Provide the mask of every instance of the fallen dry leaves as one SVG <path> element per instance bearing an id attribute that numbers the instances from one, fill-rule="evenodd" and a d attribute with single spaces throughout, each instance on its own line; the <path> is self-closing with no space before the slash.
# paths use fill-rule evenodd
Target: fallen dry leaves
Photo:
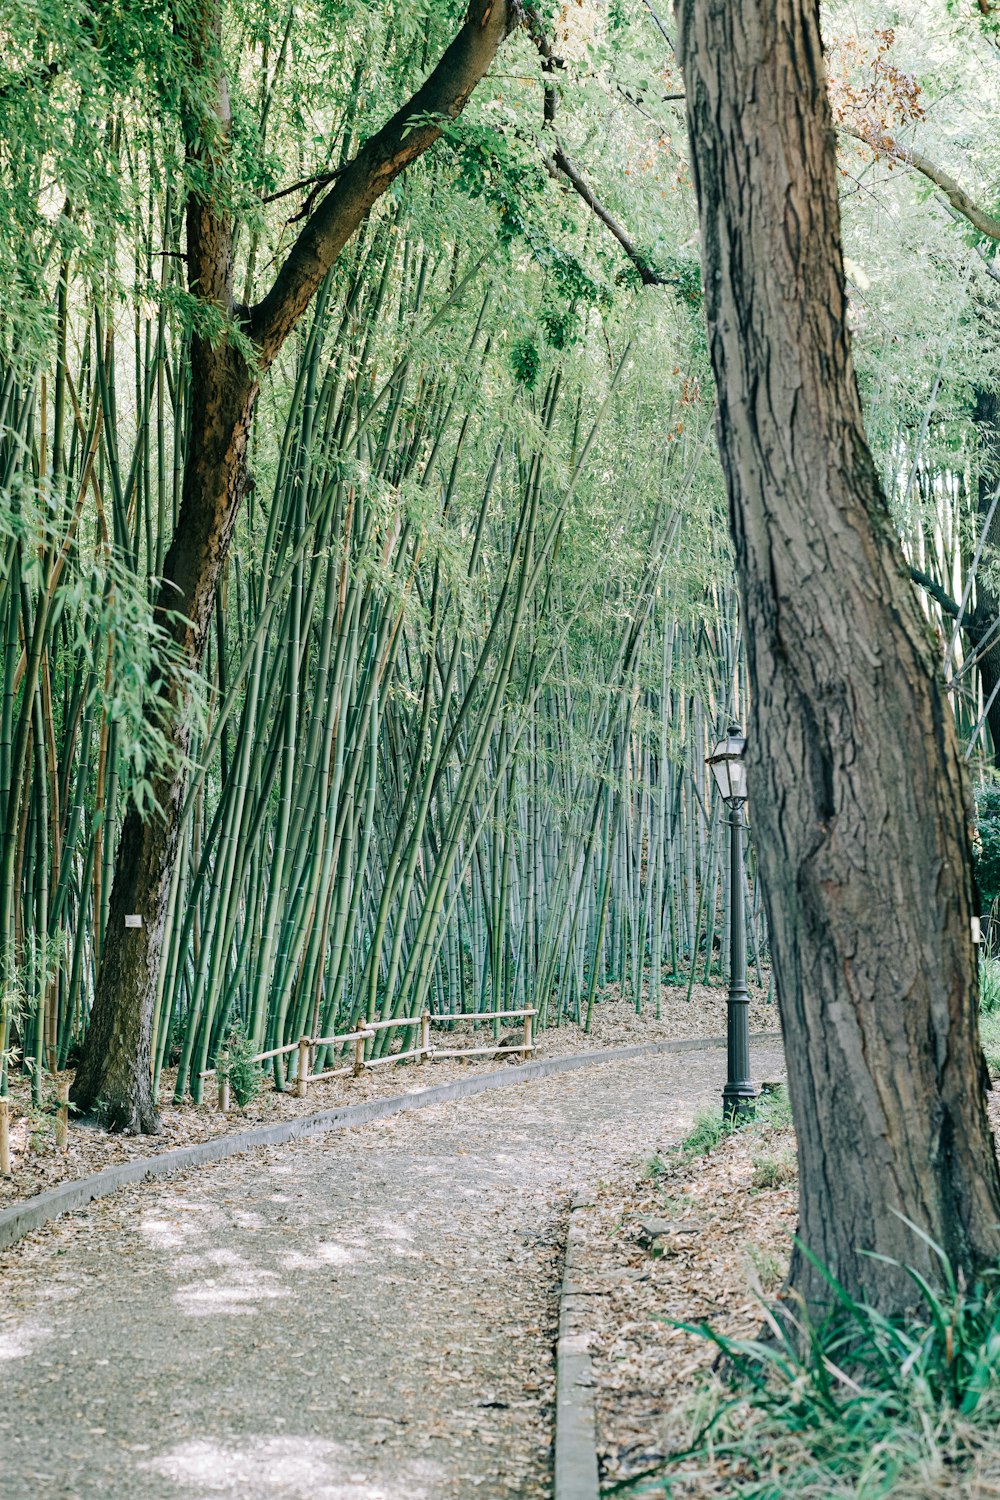
<path id="1" fill-rule="evenodd" d="M 691 1432 L 690 1406 L 710 1378 L 714 1350 L 706 1340 L 675 1327 L 675 1322 L 697 1324 L 707 1320 L 725 1334 L 752 1335 L 761 1323 L 755 1288 L 774 1291 L 783 1278 L 796 1217 L 794 1184 L 786 1179 L 778 1188 L 754 1189 L 762 1161 L 785 1161 L 794 1141 L 790 1128 L 729 1136 L 708 1155 L 686 1161 L 663 1150 L 667 1171 L 645 1176 L 641 1164 L 603 1185 L 586 1220 L 585 1260 L 593 1321 L 591 1352 L 595 1371 L 599 1458 L 603 1484 L 619 1481 L 653 1468 L 665 1454 L 684 1445 Z"/>
<path id="2" fill-rule="evenodd" d="M 696 1431 L 699 1404 L 711 1382 L 715 1349 L 707 1340 L 674 1326 L 707 1322 L 728 1337 L 754 1336 L 761 1327 L 759 1293 L 774 1294 L 784 1281 L 797 1210 L 793 1131 L 771 1128 L 726 1137 L 709 1154 L 689 1159 L 661 1150 L 668 1170 L 650 1177 L 642 1161 L 603 1184 L 585 1221 L 586 1236 L 581 1263 L 592 1298 L 591 1354 L 595 1372 L 599 1458 L 604 1487 L 656 1468 L 667 1454 L 683 1449 Z M 703 1498 L 730 1493 L 725 1474 L 700 1460 L 675 1468 L 672 1494 Z M 1000 1136 L 1000 1085 L 987 1101 L 995 1135 Z"/>

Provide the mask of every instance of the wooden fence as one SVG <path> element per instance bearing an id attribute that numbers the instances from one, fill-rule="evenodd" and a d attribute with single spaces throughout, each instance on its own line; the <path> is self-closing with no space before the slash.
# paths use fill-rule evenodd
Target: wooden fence
<path id="1" fill-rule="evenodd" d="M 359 1076 L 367 1070 L 412 1059 L 422 1062 L 448 1057 L 471 1057 L 517 1053 L 527 1060 L 535 1050 L 533 1035 L 534 1008 L 495 1012 L 430 1014 L 426 1012 L 417 1017 L 370 1021 L 352 1032 L 323 1037 L 302 1037 L 296 1042 L 255 1054 L 246 1061 L 261 1064 L 275 1057 L 297 1053 L 294 1077 L 295 1093 L 298 1098 L 307 1097 L 309 1084 L 336 1077 Z M 434 1047 L 429 1031 L 433 1025 L 464 1021 L 477 1025 L 519 1018 L 523 1023 L 523 1040 L 516 1044 L 467 1048 Z M 420 1029 L 419 1045 L 376 1058 L 365 1058 L 366 1043 L 374 1038 L 380 1029 Z M 353 1060 L 345 1065 L 315 1073 L 311 1071 L 316 1048 L 352 1045 Z M 230 1105 L 228 1054 L 221 1052 L 215 1068 L 204 1070 L 200 1077 L 218 1077 L 218 1105 L 221 1112 L 228 1112 Z"/>

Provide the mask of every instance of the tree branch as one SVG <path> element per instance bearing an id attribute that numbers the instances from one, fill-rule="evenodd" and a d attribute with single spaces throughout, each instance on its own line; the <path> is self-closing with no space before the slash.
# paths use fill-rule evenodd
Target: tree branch
<path id="1" fill-rule="evenodd" d="M 561 174 L 618 242 L 637 271 L 644 285 L 668 285 L 675 280 L 658 271 L 641 252 L 625 230 L 595 195 L 572 160 L 564 150 L 557 135 L 555 153 L 550 157 L 543 153 L 543 161 L 550 175 L 557 178 Z"/>
<path id="2" fill-rule="evenodd" d="M 313 209 L 279 271 L 269 292 L 248 314 L 249 333 L 259 347 L 262 367 L 270 365 L 347 241 L 395 178 L 442 136 L 444 121 L 456 119 L 490 66 L 502 42 L 520 21 L 519 0 L 472 0 L 462 27 L 420 89 L 376 134 L 370 137 L 346 166 L 321 202 Z"/>
<path id="3" fill-rule="evenodd" d="M 564 66 L 563 60 L 555 54 L 537 11 L 532 7 L 525 12 L 529 33 L 542 59 L 542 68 L 545 75 L 543 115 L 545 125 L 552 133 L 556 148 L 551 156 L 543 150 L 543 161 L 550 176 L 557 179 L 560 173 L 618 242 L 638 272 L 643 285 L 670 285 L 673 280 L 657 270 L 640 250 L 626 231 L 599 200 L 576 165 L 565 150 L 555 128 L 557 88 L 551 74 Z"/>
<path id="4" fill-rule="evenodd" d="M 911 565 L 908 570 L 912 581 L 924 589 L 950 617 L 957 620 L 961 613 L 959 605 L 932 576 Z"/>
<path id="5" fill-rule="evenodd" d="M 1000 219 L 980 208 L 953 177 L 920 152 L 900 144 L 891 134 L 879 132 L 868 133 L 857 127 L 841 125 L 841 132 L 856 139 L 874 151 L 891 157 L 903 164 L 911 166 L 939 189 L 956 212 L 971 224 L 983 235 L 1000 243 Z"/>

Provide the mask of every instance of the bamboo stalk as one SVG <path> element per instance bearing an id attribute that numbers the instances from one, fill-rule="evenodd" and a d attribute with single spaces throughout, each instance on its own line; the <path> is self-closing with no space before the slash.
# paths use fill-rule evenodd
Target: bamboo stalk
<path id="1" fill-rule="evenodd" d="M 228 1065 L 229 1059 L 228 1052 L 224 1051 L 219 1056 L 217 1067 L 218 1087 L 218 1108 L 221 1113 L 228 1114 L 230 1106 L 230 1085 Z"/>
<path id="2" fill-rule="evenodd" d="M 0 1175 L 8 1178 L 12 1175 L 11 1162 L 10 1135 L 10 1117 L 9 1102 L 6 1097 L 0 1097 Z"/>
<path id="3" fill-rule="evenodd" d="M 56 1117 L 56 1149 L 61 1153 L 66 1153 L 68 1149 L 69 1101 L 69 1080 L 64 1080 L 59 1084 L 58 1093 L 58 1107 Z"/>

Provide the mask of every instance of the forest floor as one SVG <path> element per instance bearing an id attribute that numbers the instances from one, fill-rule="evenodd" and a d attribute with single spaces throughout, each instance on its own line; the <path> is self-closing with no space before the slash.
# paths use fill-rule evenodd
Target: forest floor
<path id="1" fill-rule="evenodd" d="M 540 1500 L 550 1493 L 555 1327 L 568 1203 L 630 1176 L 651 1147 L 679 1141 L 699 1110 L 717 1102 L 726 1059 L 722 1047 L 622 1061 L 530 1081 L 353 1129 L 254 1152 L 158 1182 L 130 1187 L 43 1228 L 1 1256 L 0 1361 L 7 1366 L 0 1412 L 1 1500 L 164 1500 L 285 1496 L 293 1500 Z M 780 1047 L 755 1047 L 754 1070 L 768 1078 L 781 1072 Z"/>
<path id="2" fill-rule="evenodd" d="M 46 1076 L 43 1108 L 33 1107 L 27 1078 L 10 1073 L 12 1177 L 0 1179 L 0 1209 L 64 1182 L 90 1175 L 116 1163 L 152 1155 L 229 1132 L 445 1082 L 475 1072 L 493 1072 L 501 1062 L 521 1059 L 509 1053 L 497 1060 L 487 1056 L 466 1061 L 460 1058 L 378 1068 L 357 1078 L 342 1078 L 311 1084 L 306 1099 L 273 1090 L 268 1079 L 262 1092 L 246 1109 L 223 1115 L 216 1106 L 214 1080 L 207 1080 L 206 1097 L 201 1104 L 171 1102 L 176 1070 L 165 1072 L 161 1081 L 161 1135 L 124 1138 L 92 1125 L 78 1126 L 71 1119 L 67 1152 L 56 1150 L 54 1109 L 58 1084 L 72 1074 Z M 591 1033 L 569 1021 L 536 1034 L 535 1059 L 658 1041 L 724 1034 L 726 1009 L 725 989 L 695 984 L 689 1001 L 686 986 L 663 987 L 659 1018 L 647 1003 L 639 1016 L 633 1002 L 612 989 L 595 1008 Z M 777 1009 L 766 1003 L 766 991 L 751 990 L 751 1030 L 778 1030 Z M 432 1032 L 438 1046 L 483 1046 L 485 1029 L 459 1025 L 452 1033 Z"/>
<path id="3" fill-rule="evenodd" d="M 731 1134 L 714 1137 L 712 1128 L 694 1130 L 688 1147 L 678 1149 L 667 1130 L 602 1180 L 582 1221 L 576 1279 L 590 1295 L 590 1350 L 594 1375 L 601 1485 L 606 1490 L 661 1468 L 665 1455 L 686 1449 L 703 1423 L 717 1349 L 706 1339 L 676 1327 L 674 1322 L 707 1323 L 728 1338 L 755 1338 L 762 1325 L 760 1297 L 774 1296 L 784 1282 L 797 1215 L 795 1141 L 786 1106 Z M 699 1500 L 733 1494 L 724 1453 L 713 1460 L 701 1457 L 670 1464 L 671 1495 Z M 987 1101 L 995 1135 L 1000 1143 L 1000 1084 L 996 1083 Z M 995 1484 L 960 1489 L 965 1500 L 1000 1493 Z M 959 1495 L 959 1490 L 933 1488 L 925 1493 Z M 754 1052 L 756 1077 L 765 1054 Z M 643 1492 L 663 1496 L 663 1486 Z M 898 1490 L 917 1500 L 917 1490 Z"/>

